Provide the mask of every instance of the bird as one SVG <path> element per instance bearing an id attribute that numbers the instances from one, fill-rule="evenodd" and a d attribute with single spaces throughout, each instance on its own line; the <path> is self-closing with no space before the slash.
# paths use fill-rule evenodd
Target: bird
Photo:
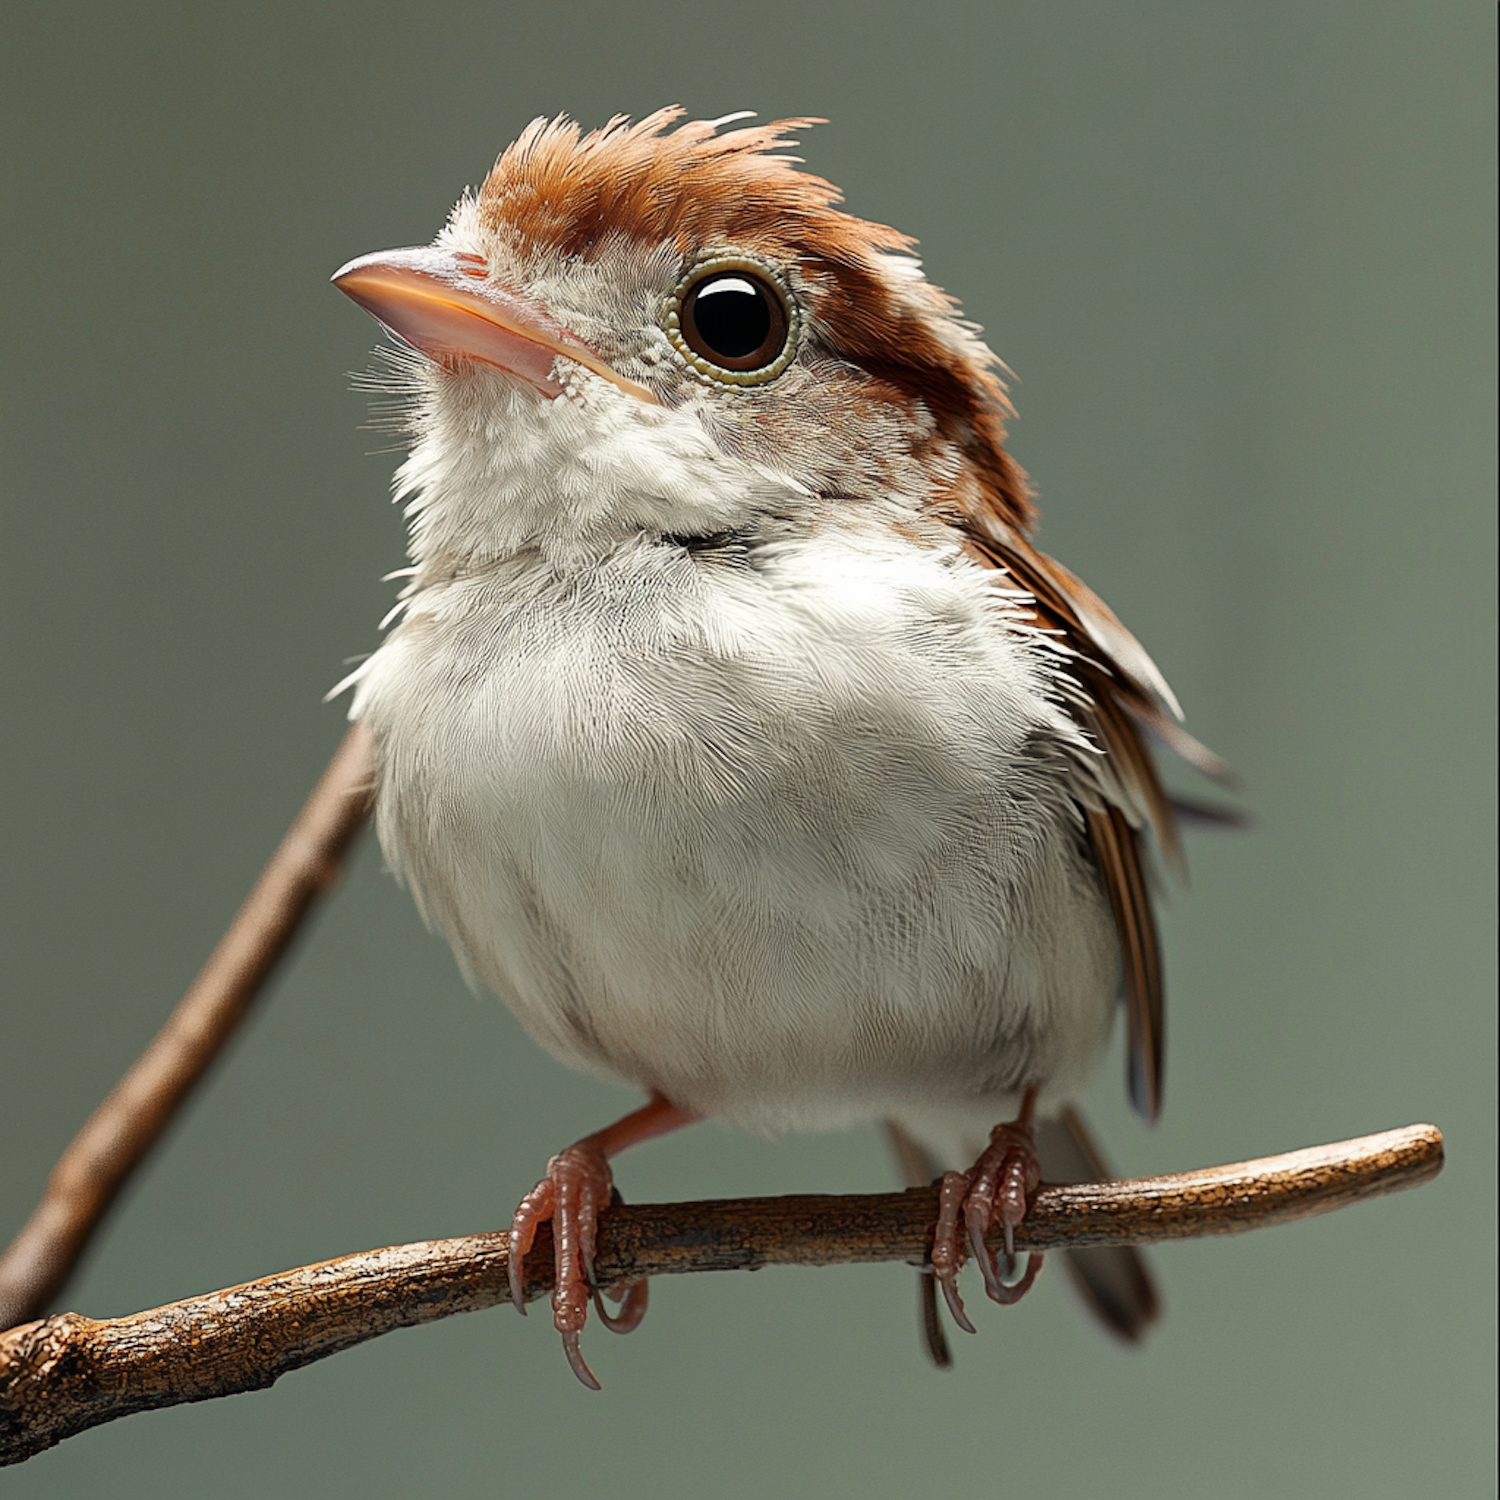
<path id="1" fill-rule="evenodd" d="M 410 566 L 380 646 L 342 684 L 374 742 L 376 830 L 387 862 L 473 984 L 495 991 L 539 1044 L 565 1063 L 639 1088 L 647 1103 L 558 1153 L 511 1219 L 509 1277 L 521 1312 L 525 1257 L 550 1221 L 555 1255 L 552 1317 L 577 1378 L 597 1389 L 580 1342 L 590 1311 L 621 1332 L 641 1321 L 646 1283 L 599 1289 L 593 1264 L 599 1222 L 617 1196 L 610 1160 L 627 1147 L 706 1118 L 768 1135 L 883 1121 L 909 1183 L 940 1182 L 931 1256 L 919 1279 L 928 1352 L 949 1362 L 936 1296 L 971 1333 L 957 1277 L 972 1258 L 993 1301 L 1012 1303 L 1035 1282 L 1040 1254 L 1018 1271 L 1013 1237 L 1037 1184 L 1105 1174 L 1076 1104 L 1123 1008 L 1133 1107 L 1154 1120 L 1162 1097 L 1162 961 L 1152 907 L 1153 860 L 1180 862 L 1175 815 L 1154 760 L 1163 749 L 1214 775 L 1222 764 L 1182 728 L 1179 704 L 1151 659 L 1100 598 L 1033 543 L 1037 513 L 1028 477 L 1006 449 L 1006 371 L 953 299 L 926 279 L 911 237 L 845 211 L 841 192 L 792 153 L 815 119 L 690 121 L 676 106 L 586 132 L 566 115 L 532 121 L 427 245 L 359 256 L 332 281 L 395 337 L 386 352 L 408 450 L 393 483 L 409 524 Z M 1080 1252 L 1075 1277 L 1109 1327 L 1134 1339 L 1157 1314 L 1156 1289 L 1134 1250 Z"/>

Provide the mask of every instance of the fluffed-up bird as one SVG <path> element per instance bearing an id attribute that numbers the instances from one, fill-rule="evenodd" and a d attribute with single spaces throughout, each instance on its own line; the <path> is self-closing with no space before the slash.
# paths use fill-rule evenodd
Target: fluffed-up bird
<path id="1" fill-rule="evenodd" d="M 613 1288 L 623 1307 L 609 1315 L 592 1284 L 596 1223 L 612 1197 L 611 1157 L 623 1148 L 708 1116 L 760 1132 L 807 1131 L 885 1120 L 913 1181 L 946 1166 L 924 1299 L 930 1349 L 946 1359 L 934 1288 L 968 1329 L 956 1278 L 972 1256 L 993 1299 L 1013 1302 L 1037 1273 L 985 1248 L 987 1230 L 1013 1231 L 1039 1178 L 1084 1179 L 1104 1171 L 1073 1107 L 1124 1003 L 1133 1104 L 1154 1118 L 1162 1089 L 1162 985 L 1144 844 L 1176 858 L 1174 817 L 1146 744 L 1155 738 L 1209 771 L 1216 762 L 1180 729 L 1174 696 L 1147 655 L 1101 600 L 1030 541 L 1036 519 L 1025 476 L 1002 445 L 1009 409 L 995 357 L 949 297 L 925 280 L 906 235 L 844 213 L 838 191 L 785 153 L 805 119 L 739 129 L 666 111 L 585 134 L 566 118 L 531 124 L 428 246 L 364 255 L 333 280 L 399 338 L 412 444 L 395 482 L 410 521 L 410 568 L 393 629 L 353 677 L 352 715 L 374 733 L 379 837 L 389 862 L 472 978 L 501 995 L 536 1040 L 563 1061 L 640 1087 L 649 1103 L 559 1153 L 513 1216 L 512 1288 L 540 1223 L 551 1220 L 557 1261 L 553 1313 L 575 1373 L 594 1385 L 579 1346 L 591 1299 L 613 1327 L 639 1321 L 646 1287 Z M 1110 1326 L 1133 1337 L 1155 1316 L 1153 1286 L 1134 1251 L 1084 1251 L 1077 1278 Z"/>

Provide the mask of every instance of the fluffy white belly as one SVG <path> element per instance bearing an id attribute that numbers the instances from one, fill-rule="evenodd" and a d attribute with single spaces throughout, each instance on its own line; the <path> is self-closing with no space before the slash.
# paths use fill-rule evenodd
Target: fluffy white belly
<path id="1" fill-rule="evenodd" d="M 1074 762 L 1089 751 L 1051 697 L 1044 646 L 1008 615 L 991 576 L 935 552 L 924 565 L 866 535 L 816 544 L 697 552 L 636 537 L 586 565 L 513 557 L 479 576 L 421 590 L 403 622 L 361 672 L 353 714 L 373 727 L 380 764 L 378 827 L 385 854 L 473 975 L 498 991 L 542 1044 L 567 1061 L 664 1092 L 678 1104 L 759 1130 L 825 1127 L 858 1118 L 989 1107 L 1034 1084 L 1057 1101 L 1075 1094 L 1106 1037 L 1121 973 L 1111 913 L 1070 802 Z"/>

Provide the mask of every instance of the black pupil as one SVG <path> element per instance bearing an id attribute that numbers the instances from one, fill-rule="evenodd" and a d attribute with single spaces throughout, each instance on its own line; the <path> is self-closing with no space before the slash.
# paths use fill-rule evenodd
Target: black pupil
<path id="1" fill-rule="evenodd" d="M 743 275 L 725 274 L 707 279 L 697 288 L 693 312 L 699 336 L 714 353 L 725 359 L 741 359 L 755 353 L 766 341 L 771 330 L 772 316 L 763 290 Z"/>

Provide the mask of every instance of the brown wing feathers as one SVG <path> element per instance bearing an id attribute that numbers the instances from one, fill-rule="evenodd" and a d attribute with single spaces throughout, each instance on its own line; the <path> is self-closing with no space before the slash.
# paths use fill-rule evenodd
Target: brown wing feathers
<path id="1" fill-rule="evenodd" d="M 1119 808 L 1111 805 L 1102 810 L 1085 809 L 1087 824 L 1111 900 L 1125 968 L 1125 993 L 1128 1023 L 1128 1083 L 1133 1106 L 1146 1120 L 1156 1119 L 1160 1106 L 1164 1052 L 1164 1001 L 1158 939 L 1141 858 L 1139 837 Z"/>
<path id="2" fill-rule="evenodd" d="M 1121 946 L 1128 1027 L 1128 1086 L 1134 1108 L 1148 1120 L 1155 1120 L 1161 1103 L 1164 1054 L 1164 1000 L 1159 944 L 1143 859 L 1140 824 L 1149 824 L 1167 860 L 1175 866 L 1180 862 L 1175 816 L 1137 725 L 1165 716 L 1151 697 L 1149 688 L 1132 680 L 1108 657 L 1083 624 L 1068 595 L 1065 579 L 1052 571 L 1050 560 L 1018 538 L 1012 546 L 968 532 L 966 551 L 977 560 L 1007 572 L 1032 599 L 1036 621 L 1068 649 L 1065 668 L 1082 689 L 1082 701 L 1067 706 L 1106 754 L 1099 781 L 1100 798 L 1083 808 L 1088 833 L 1108 891 Z"/>

